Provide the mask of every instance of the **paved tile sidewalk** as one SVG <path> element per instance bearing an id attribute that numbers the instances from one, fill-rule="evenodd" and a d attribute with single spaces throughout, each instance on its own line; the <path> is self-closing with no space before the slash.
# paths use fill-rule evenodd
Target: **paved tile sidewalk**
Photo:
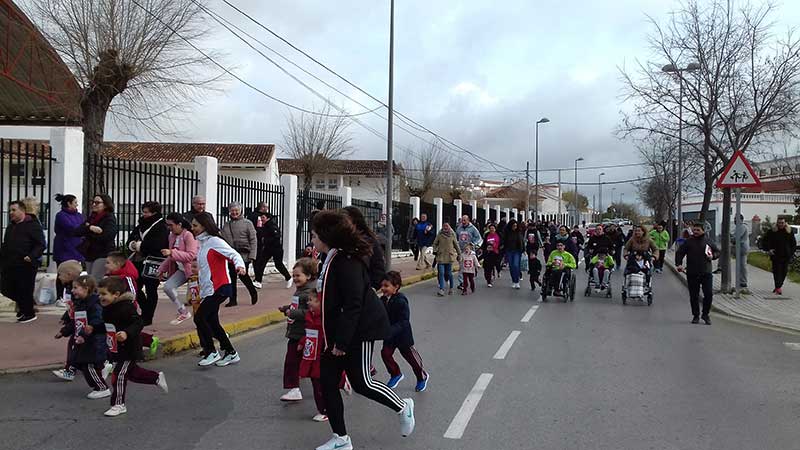
<path id="1" fill-rule="evenodd" d="M 800 332 L 800 285 L 787 280 L 783 288 L 784 295 L 778 296 L 772 293 L 773 285 L 772 273 L 753 266 L 748 265 L 748 287 L 750 294 L 744 294 L 739 298 L 729 294 L 723 294 L 719 292 L 721 279 L 720 275 L 714 275 L 714 287 L 715 291 L 713 308 L 721 313 L 771 326 L 778 327 Z M 671 249 L 666 256 L 667 264 L 680 279 L 685 282 L 686 276 L 674 270 L 675 253 Z"/>

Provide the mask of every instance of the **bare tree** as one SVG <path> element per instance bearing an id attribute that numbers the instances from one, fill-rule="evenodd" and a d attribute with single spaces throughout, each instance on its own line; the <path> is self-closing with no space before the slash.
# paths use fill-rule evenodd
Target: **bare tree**
<path id="1" fill-rule="evenodd" d="M 589 203 L 588 197 L 587 197 L 579 192 L 577 194 L 577 202 L 574 199 L 574 191 L 563 191 L 562 194 L 562 199 L 566 204 L 568 210 L 574 210 L 576 203 L 580 212 L 584 212 L 588 211 Z"/>
<path id="2" fill-rule="evenodd" d="M 326 173 L 326 168 L 332 160 L 343 159 L 353 153 L 351 145 L 352 137 L 349 131 L 350 120 L 343 115 L 332 115 L 330 103 L 326 103 L 316 114 L 302 112 L 296 115 L 290 112 L 287 121 L 287 128 L 283 134 L 285 149 L 288 155 L 299 162 L 303 177 L 303 189 L 305 193 L 311 190 L 312 180 L 315 175 Z"/>
<path id="3" fill-rule="evenodd" d="M 465 171 L 465 165 L 442 147 L 437 141 L 431 141 L 426 149 L 409 154 L 408 159 L 404 164 L 404 170 L 405 188 L 410 196 L 415 196 L 430 202 L 434 197 L 441 196 L 452 199 L 461 198 L 466 189 L 467 181 L 470 177 Z"/>
<path id="4" fill-rule="evenodd" d="M 633 104 L 633 111 L 625 116 L 620 131 L 624 137 L 668 136 L 677 141 L 681 129 L 683 145 L 690 151 L 696 152 L 702 161 L 704 180 L 704 198 L 701 217 L 707 212 L 715 179 L 734 152 L 740 150 L 752 154 L 772 143 L 785 133 L 793 134 L 797 129 L 800 112 L 800 41 L 791 29 L 780 39 L 774 34 L 771 19 L 775 12 L 773 4 L 754 6 L 748 2 L 741 2 L 741 7 L 733 0 L 687 0 L 663 25 L 651 18 L 654 31 L 647 37 L 655 63 L 638 63 L 635 72 L 622 71 L 628 101 Z M 731 193 L 727 188 L 723 195 L 722 240 L 722 288 L 727 291 L 730 285 L 729 254 Z M 678 69 L 690 64 L 698 70 L 671 72 L 677 80 L 661 72 L 663 63 Z M 679 112 L 681 103 L 684 113 L 681 118 Z"/>

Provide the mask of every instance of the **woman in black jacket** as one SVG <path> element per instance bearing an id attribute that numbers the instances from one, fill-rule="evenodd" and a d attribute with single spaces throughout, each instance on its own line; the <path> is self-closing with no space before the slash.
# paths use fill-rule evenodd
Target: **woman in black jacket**
<path id="1" fill-rule="evenodd" d="M 161 205 L 155 201 L 147 201 L 142 206 L 142 214 L 136 226 L 129 236 L 125 246 L 133 253 L 131 259 L 140 275 L 137 284 L 136 298 L 141 308 L 141 316 L 144 326 L 150 326 L 157 307 L 158 297 L 158 287 L 160 283 L 158 276 L 144 276 L 144 263 L 147 258 L 158 258 L 157 262 L 163 260 L 161 250 L 169 247 L 169 232 L 161 213 Z"/>
<path id="2" fill-rule="evenodd" d="M 96 194 L 91 203 L 91 213 L 88 220 L 75 231 L 76 235 L 85 237 L 84 242 L 79 249 L 86 259 L 87 267 L 87 272 L 97 280 L 102 279 L 106 271 L 105 266 L 106 256 L 115 249 L 115 243 L 118 231 L 117 221 L 114 212 L 114 206 L 112 198 L 105 194 Z"/>
<path id="3" fill-rule="evenodd" d="M 2 265 L 2 293 L 15 302 L 18 310 L 17 315 L 17 323 L 27 323 L 36 320 L 33 294 L 38 263 L 45 249 L 44 236 L 40 222 L 34 215 L 28 214 L 25 205 L 22 201 L 14 201 L 9 204 L 10 222 L 5 231 L 2 246 L 0 250 L 0 261 Z"/>
<path id="4" fill-rule="evenodd" d="M 320 448 L 353 448 L 346 430 L 344 419 L 344 409 L 339 387 L 342 371 L 346 373 L 353 388 L 356 392 L 393 410 L 401 416 L 401 434 L 407 437 L 414 429 L 413 400 L 401 399 L 384 384 L 373 380 L 368 372 L 371 365 L 374 341 L 384 339 L 389 333 L 389 324 L 386 310 L 371 287 L 368 267 L 365 262 L 373 250 L 346 215 L 335 211 L 319 211 L 311 222 L 312 241 L 316 249 L 327 255 L 316 286 L 322 302 L 323 331 L 320 346 L 323 351 L 321 358 L 321 383 L 330 424 L 334 437 Z"/>

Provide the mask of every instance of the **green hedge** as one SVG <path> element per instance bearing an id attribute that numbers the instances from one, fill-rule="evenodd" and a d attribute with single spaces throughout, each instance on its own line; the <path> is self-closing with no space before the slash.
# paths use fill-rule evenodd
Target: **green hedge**
<path id="1" fill-rule="evenodd" d="M 771 272 L 772 270 L 771 262 L 769 257 L 766 253 L 758 252 L 748 253 L 748 264 L 752 265 L 761 269 Z M 800 260 L 796 258 L 792 263 L 788 275 L 789 280 L 793 282 L 800 283 L 800 267 L 798 267 Z"/>

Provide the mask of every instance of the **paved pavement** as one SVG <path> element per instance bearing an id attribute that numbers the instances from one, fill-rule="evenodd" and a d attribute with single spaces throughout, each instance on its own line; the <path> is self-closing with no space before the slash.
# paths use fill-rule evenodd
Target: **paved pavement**
<path id="1" fill-rule="evenodd" d="M 655 305 L 622 305 L 619 299 L 620 276 L 614 279 L 614 299 L 577 297 L 574 303 L 538 303 L 530 291 L 509 289 L 507 276 L 490 291 L 481 281 L 477 295 L 436 298 L 434 283 L 426 282 L 408 288 L 417 347 L 432 378 L 428 391 L 414 394 L 412 380 L 405 379 L 397 389 L 400 395 L 414 397 L 417 405 L 417 431 L 409 438 L 400 438 L 398 418 L 388 410 L 356 396 L 345 400 L 348 424 L 356 449 L 555 449 L 680 449 L 794 449 L 800 441 L 800 406 L 799 354 L 784 344 L 792 336 L 714 317 L 713 326 L 692 325 L 684 286 L 671 273 L 655 277 Z M 329 438 L 329 426 L 310 421 L 315 411 L 312 399 L 290 405 L 279 403 L 284 349 L 283 326 L 238 338 L 235 343 L 244 360 L 237 366 L 202 370 L 195 365 L 196 357 L 190 353 L 144 364 L 166 372 L 171 392 L 166 396 L 153 386 L 131 386 L 127 415 L 110 420 L 102 416 L 108 402 L 84 400 L 87 389 L 82 380 L 64 384 L 46 373 L 4 376 L 0 385 L 0 437 L 0 449 L 82 449 L 103 441 L 121 449 L 312 449 Z M 380 361 L 376 361 L 381 381 L 387 377 Z M 478 380 L 487 382 L 484 389 L 474 389 Z M 585 287 L 585 277 L 580 273 L 577 286 Z M 311 394 L 308 382 L 303 382 L 304 393 Z"/>

